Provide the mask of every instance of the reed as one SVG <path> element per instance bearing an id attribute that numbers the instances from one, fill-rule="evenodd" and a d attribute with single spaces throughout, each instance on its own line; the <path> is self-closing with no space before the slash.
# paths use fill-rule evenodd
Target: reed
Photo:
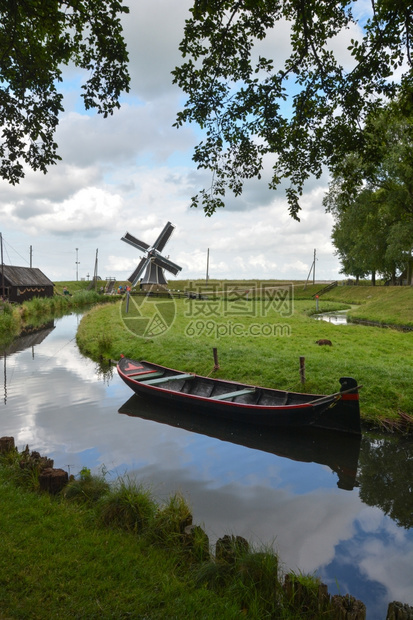
<path id="1" fill-rule="evenodd" d="M 118 296 L 103 296 L 93 290 L 83 290 L 80 288 L 76 293 L 70 296 L 65 296 L 61 294 L 57 294 L 50 298 L 34 298 L 21 304 L 0 303 L 0 343 L 6 345 L 28 325 L 34 326 L 42 324 L 57 317 L 62 316 L 66 313 L 74 309 L 80 309 L 97 304 L 108 303 L 112 303 L 118 301 Z M 110 346 L 110 336 L 108 332 L 102 335 L 99 346 L 103 355 Z"/>
<path id="2" fill-rule="evenodd" d="M 21 322 L 21 318 L 20 314 L 17 309 L 8 303 L 4 303 L 0 305 L 0 342 L 7 342 L 13 339 L 19 333 L 20 329 Z"/>

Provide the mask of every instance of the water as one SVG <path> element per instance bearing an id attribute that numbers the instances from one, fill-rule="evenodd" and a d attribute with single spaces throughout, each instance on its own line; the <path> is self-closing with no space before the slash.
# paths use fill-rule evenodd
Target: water
<path id="1" fill-rule="evenodd" d="M 72 315 L 57 320 L 48 329 L 30 334 L 16 341 L 1 358 L 4 379 L 0 403 L 0 436 L 13 436 L 20 450 L 26 445 L 54 459 L 56 465 L 77 474 L 84 465 L 95 472 L 104 466 L 112 477 L 126 474 L 150 485 L 159 500 L 176 491 L 182 492 L 192 507 L 195 522 L 204 526 L 212 542 L 226 533 L 239 534 L 258 544 L 272 545 L 279 553 L 285 568 L 318 574 L 331 593 L 350 593 L 367 604 L 368 620 L 385 620 L 388 602 L 396 600 L 413 605 L 413 443 L 396 439 L 364 436 L 360 445 L 343 437 L 334 445 L 330 440 L 264 433 L 215 424 L 206 426 L 190 416 L 174 414 L 159 408 L 151 410 L 126 387 L 116 374 L 104 375 L 94 362 L 81 356 L 74 340 L 80 316 Z"/>
<path id="2" fill-rule="evenodd" d="M 347 314 L 348 310 L 342 310 L 344 311 L 339 311 L 323 313 L 314 315 L 312 316 L 317 320 L 321 320 L 329 322 L 338 325 L 348 324 Z"/>

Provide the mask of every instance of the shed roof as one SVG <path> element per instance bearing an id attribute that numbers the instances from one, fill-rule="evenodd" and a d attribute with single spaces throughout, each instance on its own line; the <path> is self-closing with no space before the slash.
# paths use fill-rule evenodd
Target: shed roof
<path id="1" fill-rule="evenodd" d="M 40 269 L 5 265 L 0 265 L 0 285 L 1 283 L 2 272 L 8 281 L 10 285 L 21 286 L 34 286 L 38 285 L 47 286 L 54 286 L 52 282 L 45 275 Z"/>

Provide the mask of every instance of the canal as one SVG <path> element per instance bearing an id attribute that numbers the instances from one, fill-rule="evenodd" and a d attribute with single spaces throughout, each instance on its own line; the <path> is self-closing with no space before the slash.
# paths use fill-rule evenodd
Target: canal
<path id="1" fill-rule="evenodd" d="M 368 620 L 385 620 L 388 602 L 396 600 L 413 605 L 413 442 L 398 437 L 363 434 L 361 442 L 338 438 L 289 435 L 203 423 L 196 417 L 149 407 L 130 392 L 114 371 L 104 374 L 95 363 L 81 355 L 76 345 L 75 336 L 81 315 L 73 314 L 56 320 L 44 329 L 27 333 L 1 352 L 3 379 L 0 406 L 0 436 L 13 436 L 20 450 L 26 445 L 54 459 L 56 467 L 61 467 L 76 475 L 83 466 L 95 472 L 105 470 L 110 478 L 127 475 L 151 487 L 156 498 L 161 500 L 178 491 L 182 493 L 192 508 L 195 522 L 203 526 L 213 543 L 223 534 L 239 534 L 257 545 L 272 546 L 279 554 L 285 570 L 315 573 L 328 585 L 330 594 L 351 594 L 366 603 Z"/>

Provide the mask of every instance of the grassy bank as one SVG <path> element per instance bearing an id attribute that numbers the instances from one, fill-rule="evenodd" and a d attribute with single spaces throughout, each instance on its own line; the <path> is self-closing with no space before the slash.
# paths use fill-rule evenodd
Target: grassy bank
<path id="1" fill-rule="evenodd" d="M 169 330 L 161 336 L 147 338 L 139 337 L 125 328 L 120 305 L 92 309 L 82 320 L 77 335 L 78 345 L 84 353 L 96 359 L 101 356 L 116 359 L 121 355 L 150 360 L 185 371 L 208 375 L 213 369 L 212 347 L 218 347 L 220 368 L 214 376 L 293 391 L 305 391 L 313 393 L 328 393 L 337 391 L 339 376 L 354 376 L 363 387 L 361 394 L 362 417 L 366 422 L 375 423 L 384 418 L 396 418 L 399 411 L 413 416 L 413 385 L 411 378 L 413 359 L 413 333 L 355 325 L 339 326 L 310 318 L 316 307 L 311 288 L 304 292 L 301 287 L 296 293 L 293 304 L 285 300 L 269 305 L 263 299 L 257 300 L 250 298 L 242 307 L 239 301 L 175 299 L 174 320 Z M 324 311 L 348 307 L 354 303 L 362 304 L 362 296 L 352 287 L 351 295 L 347 296 L 347 287 L 341 287 L 319 301 L 319 310 Z M 381 287 L 387 301 L 394 300 L 393 309 L 402 308 L 399 289 L 394 289 L 394 297 L 388 293 L 389 287 Z M 299 359 L 305 356 L 306 386 L 300 384 Z M 390 317 L 390 307 L 385 305 L 380 316 L 383 323 Z M 330 339 L 334 346 L 320 347 L 315 343 L 320 339 Z M 372 287 L 363 287 L 369 304 Z M 409 299 L 413 301 L 413 289 L 408 289 Z M 403 323 L 408 322 L 408 317 L 403 314 Z M 407 299 L 405 311 L 409 308 Z"/>
<path id="2" fill-rule="evenodd" d="M 68 295 L 64 295 L 58 292 L 50 298 L 40 298 L 36 297 L 21 304 L 13 304 L 5 303 L 0 306 L 0 343 L 6 343 L 10 341 L 21 332 L 24 327 L 28 325 L 35 327 L 56 317 L 62 316 L 68 312 L 104 302 L 117 301 L 117 297 L 103 296 L 92 290 L 86 290 L 83 281 L 77 290 L 72 286 L 68 289 L 75 292 Z M 61 283 L 59 287 L 63 292 L 63 286 L 67 283 Z"/>
<path id="3" fill-rule="evenodd" d="M 351 306 L 360 306 L 349 311 L 349 317 L 355 320 L 365 320 L 391 326 L 407 326 L 413 329 L 413 287 L 386 286 L 380 285 L 374 287 L 366 283 L 359 286 L 341 284 L 320 296 L 319 303 L 320 311 L 326 311 L 347 308 Z M 260 296 L 263 287 L 288 286 L 292 284 L 287 281 L 238 281 L 232 282 L 226 281 L 210 280 L 208 288 L 203 281 L 192 282 L 185 280 L 177 280 L 169 284 L 172 290 L 187 290 L 191 288 L 201 291 L 215 290 L 222 293 L 235 287 L 240 294 L 249 289 L 252 295 L 254 291 Z M 324 284 L 307 284 L 303 282 L 293 282 L 295 300 L 309 300 L 311 310 L 315 312 L 315 301 L 314 296 L 324 288 Z"/>
<path id="4" fill-rule="evenodd" d="M 327 293 L 320 298 L 320 305 L 326 301 L 330 301 L 334 302 L 338 301 L 350 304 L 354 304 L 358 306 L 356 309 L 352 309 L 349 313 L 350 319 L 375 322 L 385 326 L 405 326 L 413 329 L 413 287 L 403 287 L 381 286 L 374 287 L 360 286 L 338 286 Z"/>
<path id="5" fill-rule="evenodd" d="M 187 528 L 191 521 L 190 508 L 180 496 L 173 496 L 165 504 L 158 504 L 148 490 L 121 479 L 115 486 L 109 486 L 103 476 L 93 476 L 85 469 L 56 497 L 34 490 L 38 485 L 38 469 L 28 466 L 27 455 L 15 453 L 0 457 L 0 525 L 2 533 L 0 544 L 0 617 L 10 619 L 79 618 L 148 618 L 152 620 L 168 618 L 233 619 L 244 617 L 260 620 L 267 618 L 292 619 L 306 617 L 329 617 L 330 604 L 328 598 L 320 601 L 317 595 L 319 583 L 315 578 L 303 575 L 290 575 L 290 581 L 301 583 L 299 599 L 292 590 L 281 587 L 285 577 L 280 573 L 277 555 L 267 550 L 252 550 L 245 541 L 230 536 L 230 545 L 211 556 L 207 537 L 199 526 Z M 22 459 L 26 467 L 19 466 Z"/>

